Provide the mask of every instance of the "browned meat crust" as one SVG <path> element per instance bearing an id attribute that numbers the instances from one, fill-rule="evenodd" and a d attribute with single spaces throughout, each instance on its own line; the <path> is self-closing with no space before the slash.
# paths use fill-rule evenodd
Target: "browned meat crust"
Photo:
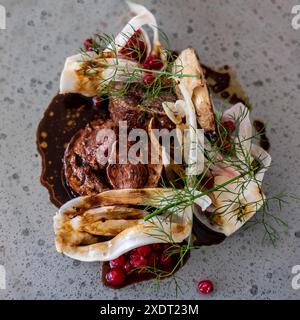
<path id="1" fill-rule="evenodd" d="M 140 188 L 144 187 L 148 180 L 149 176 L 147 165 L 141 164 L 133 164 L 127 163 L 129 164 L 112 164 L 108 165 L 106 172 L 110 183 L 113 187 L 115 189 Z"/>
<path id="2" fill-rule="evenodd" d="M 119 125 L 119 121 L 127 121 L 128 130 L 131 130 L 133 128 L 144 128 L 150 118 L 150 117 L 154 116 L 162 123 L 162 127 L 170 130 L 174 128 L 174 125 L 166 115 L 161 104 L 165 101 L 172 102 L 176 102 L 176 97 L 174 93 L 168 92 L 162 92 L 160 96 L 153 98 L 141 99 L 141 88 L 137 89 L 138 94 L 133 94 L 131 89 L 127 94 L 123 96 L 113 97 L 110 98 L 109 109 L 110 114 L 112 119 L 116 125 Z"/>
<path id="3" fill-rule="evenodd" d="M 140 105 L 140 99 L 136 96 L 130 95 L 126 95 L 121 97 L 111 97 L 109 104 L 109 111 L 112 119 L 118 126 L 120 121 L 127 121 L 128 130 L 135 128 L 139 128 L 144 127 L 145 123 L 145 114 Z"/>
<path id="4" fill-rule="evenodd" d="M 71 187 L 73 191 L 81 195 L 89 195 L 96 194 L 112 187 L 116 189 L 131 188 L 154 187 L 158 185 L 161 176 L 162 168 L 161 164 L 152 165 L 136 164 L 111 164 L 107 166 L 107 159 L 108 153 L 114 141 L 113 139 L 100 139 L 98 134 L 101 129 L 112 129 L 116 134 L 118 130 L 119 121 L 127 121 L 129 131 L 134 128 L 147 128 L 147 124 L 150 118 L 155 116 L 159 128 L 167 128 L 171 130 L 175 127 L 163 111 L 162 102 L 167 101 L 176 102 L 176 95 L 169 92 L 164 92 L 158 97 L 150 99 L 143 99 L 143 89 L 139 86 L 130 88 L 126 95 L 118 97 L 110 97 L 109 108 L 111 119 L 107 120 L 97 120 L 92 122 L 74 136 L 66 149 L 64 157 L 64 168 L 67 184 Z M 99 158 L 99 150 L 105 155 L 105 159 Z"/>
<path id="5" fill-rule="evenodd" d="M 111 139 L 101 140 L 97 141 L 96 137 L 99 130 L 104 128 L 111 129 L 115 129 L 113 122 L 110 120 L 95 120 L 77 133 L 70 142 L 65 152 L 64 159 L 64 172 L 67 183 L 73 191 L 80 195 L 90 195 L 98 193 L 108 189 L 108 185 L 103 178 L 103 173 L 101 172 L 105 168 L 104 164 L 98 162 L 96 154 L 98 148 L 103 148 L 103 152 L 108 149 L 113 142 Z"/>

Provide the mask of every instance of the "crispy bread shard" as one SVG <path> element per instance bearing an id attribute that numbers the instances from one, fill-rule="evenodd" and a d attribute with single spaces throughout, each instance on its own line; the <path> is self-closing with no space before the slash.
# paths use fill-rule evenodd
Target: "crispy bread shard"
<path id="1" fill-rule="evenodd" d="M 191 48 L 187 48 L 181 52 L 176 60 L 175 65 L 175 72 L 180 72 L 183 74 L 196 75 L 199 77 L 185 77 L 181 78 L 191 97 L 195 107 L 197 115 L 197 120 L 201 128 L 206 132 L 215 132 L 215 119 L 212 102 L 210 96 L 209 92 L 204 75 L 203 71 L 196 53 L 195 49 Z M 176 94 L 181 98 L 181 94 L 176 90 Z"/>

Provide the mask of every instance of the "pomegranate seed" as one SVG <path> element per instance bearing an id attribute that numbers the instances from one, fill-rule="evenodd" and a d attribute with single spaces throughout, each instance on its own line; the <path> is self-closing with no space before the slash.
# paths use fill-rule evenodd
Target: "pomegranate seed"
<path id="1" fill-rule="evenodd" d="M 159 70 L 163 67 L 163 63 L 160 58 L 159 58 L 153 54 L 150 54 L 143 63 L 142 65 L 144 69 L 153 70 Z"/>
<path id="2" fill-rule="evenodd" d="M 202 181 L 202 185 L 205 186 L 206 189 L 212 189 L 214 186 L 214 178 L 213 176 L 209 177 L 211 176 L 205 176 Z"/>
<path id="3" fill-rule="evenodd" d="M 84 46 L 87 51 L 92 51 L 93 49 L 93 39 L 91 38 L 87 38 L 84 42 Z"/>
<path id="4" fill-rule="evenodd" d="M 234 121 L 228 120 L 224 121 L 223 120 L 222 125 L 223 127 L 229 130 L 230 134 L 232 134 L 235 130 L 235 125 Z"/>
<path id="5" fill-rule="evenodd" d="M 132 254 L 130 257 L 130 261 L 131 265 L 135 268 L 141 268 L 146 266 L 147 264 L 147 258 L 146 260 L 143 256 L 136 254 Z"/>
<path id="6" fill-rule="evenodd" d="M 146 257 L 150 255 L 151 251 L 152 251 L 150 246 L 149 245 L 146 245 L 142 246 L 138 248 L 137 247 L 137 252 L 138 254 L 144 256 L 142 257 Z"/>
<path id="7" fill-rule="evenodd" d="M 120 51 L 121 54 L 130 58 L 143 60 L 146 53 L 146 45 L 143 39 L 142 34 L 140 30 L 137 30 L 132 37 L 131 36 L 125 45 Z"/>
<path id="8" fill-rule="evenodd" d="M 163 251 L 164 251 L 170 248 L 170 244 L 166 243 L 162 245 L 163 247 Z"/>
<path id="9" fill-rule="evenodd" d="M 133 254 L 137 254 L 137 248 L 133 249 L 132 250 L 128 252 L 129 257 Z"/>
<path id="10" fill-rule="evenodd" d="M 168 255 L 164 253 L 160 256 L 159 262 L 162 267 L 170 267 L 172 263 L 172 257 L 171 257 Z"/>
<path id="11" fill-rule="evenodd" d="M 127 274 L 131 271 L 133 267 L 132 266 L 130 262 L 127 262 L 124 266 L 123 268 Z"/>
<path id="12" fill-rule="evenodd" d="M 102 103 L 103 99 L 102 101 L 102 98 L 95 96 L 94 98 L 93 96 L 92 102 L 93 100 L 93 104 L 95 107 L 99 107 Z"/>
<path id="13" fill-rule="evenodd" d="M 231 138 L 229 134 L 226 138 L 226 140 L 223 145 L 223 147 L 225 151 L 229 151 L 231 148 Z"/>
<path id="14" fill-rule="evenodd" d="M 157 253 L 151 253 L 149 257 L 148 258 L 148 266 L 151 266 L 152 267 L 156 265 L 157 263 L 158 258 L 156 254 Z"/>
<path id="15" fill-rule="evenodd" d="M 162 247 L 163 246 L 159 243 L 156 243 L 152 245 L 152 249 L 155 251 L 161 251 Z"/>
<path id="16" fill-rule="evenodd" d="M 110 263 L 109 263 L 111 268 L 122 268 L 125 264 L 125 258 L 123 255 L 115 259 L 110 261 Z"/>
<path id="17" fill-rule="evenodd" d="M 107 282 L 111 285 L 114 286 L 118 286 L 124 283 L 125 279 L 125 275 L 123 271 L 121 269 L 117 268 L 113 268 L 107 273 L 106 278 Z"/>
<path id="18" fill-rule="evenodd" d="M 144 77 L 143 78 L 144 83 L 147 85 L 151 85 L 155 80 L 155 75 L 154 77 L 152 73 L 145 73 Z"/>
<path id="19" fill-rule="evenodd" d="M 198 288 L 200 292 L 200 293 L 204 294 L 208 294 L 212 292 L 213 290 L 213 283 L 209 280 L 205 279 L 207 280 L 201 280 L 198 284 Z"/>

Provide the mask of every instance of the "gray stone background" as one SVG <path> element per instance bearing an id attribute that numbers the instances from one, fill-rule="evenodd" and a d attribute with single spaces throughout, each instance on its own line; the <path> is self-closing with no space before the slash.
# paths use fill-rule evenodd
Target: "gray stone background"
<path id="1" fill-rule="evenodd" d="M 128 19 L 128 10 L 123 1 L 73 0 L 0 0 L 7 10 L 7 30 L 0 30 L 0 205 L 0 263 L 5 265 L 7 276 L 7 290 L 0 290 L 0 297 L 4 299 L 59 299 L 68 298 L 95 299 L 176 298 L 173 284 L 168 280 L 163 282 L 159 291 L 150 288 L 150 281 L 117 291 L 101 287 L 98 263 L 79 263 L 56 253 L 53 242 L 52 218 L 56 209 L 49 201 L 47 191 L 39 183 L 41 160 L 37 155 L 35 136 L 37 125 L 47 105 L 58 89 L 60 72 L 66 57 L 75 53 L 85 38 L 96 32 L 117 33 Z M 239 79 L 254 106 L 254 116 L 266 120 L 272 147 L 273 166 L 269 171 L 266 178 L 269 193 L 283 191 L 299 192 L 300 74 L 300 30 L 296 31 L 291 26 L 291 7 L 300 1 L 292 0 L 206 0 L 178 0 L 156 1 L 138 1 L 144 3 L 156 14 L 160 26 L 169 33 L 175 47 L 179 50 L 191 45 L 197 49 L 203 62 L 212 66 L 230 65 L 237 71 Z M 219 246 L 203 248 L 194 252 L 189 262 L 178 274 L 184 280 L 181 284 L 182 293 L 178 295 L 178 299 L 300 299 L 300 292 L 291 288 L 291 267 L 300 263 L 300 232 L 299 203 L 292 202 L 278 215 L 289 223 L 289 229 L 281 229 L 277 247 L 261 242 L 264 232 L 262 225 L 246 231 L 241 230 Z M 197 282 L 203 278 L 209 278 L 215 283 L 215 291 L 212 295 L 204 297 L 197 292 Z"/>

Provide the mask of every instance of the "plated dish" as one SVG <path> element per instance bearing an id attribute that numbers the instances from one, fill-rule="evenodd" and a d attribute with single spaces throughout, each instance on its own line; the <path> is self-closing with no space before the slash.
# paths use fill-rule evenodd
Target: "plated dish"
<path id="1" fill-rule="evenodd" d="M 268 201 L 262 189 L 263 176 L 272 162 L 267 150 L 269 146 L 263 123 L 250 120 L 250 105 L 242 89 L 235 82 L 229 67 L 217 71 L 201 64 L 195 49 L 189 47 L 177 53 L 171 48 L 167 36 L 159 27 L 153 14 L 141 5 L 128 2 L 129 7 L 134 16 L 117 36 L 97 35 L 86 40 L 80 53 L 67 58 L 60 78 L 60 92 L 52 101 L 40 123 L 37 134 L 38 148 L 43 160 L 42 182 L 49 191 L 51 201 L 60 208 L 53 218 L 56 250 L 71 258 L 87 262 L 102 261 L 102 280 L 104 284 L 113 288 L 120 288 L 142 280 L 176 277 L 176 272 L 187 263 L 191 251 L 203 245 L 218 244 L 238 230 L 260 209 L 266 212 Z M 209 293 L 213 285 L 206 281 L 199 284 L 199 291 Z"/>

